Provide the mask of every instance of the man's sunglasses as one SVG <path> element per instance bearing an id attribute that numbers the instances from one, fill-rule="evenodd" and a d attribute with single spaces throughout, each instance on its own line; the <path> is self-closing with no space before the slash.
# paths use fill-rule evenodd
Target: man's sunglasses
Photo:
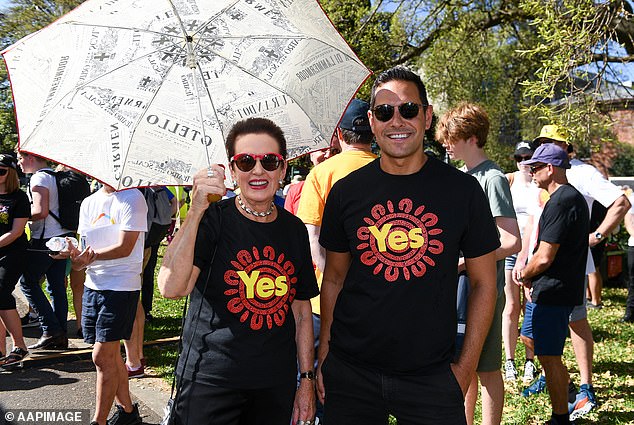
<path id="1" fill-rule="evenodd" d="M 243 172 L 249 172 L 255 167 L 257 159 L 259 160 L 263 168 L 268 171 L 273 171 L 279 168 L 284 161 L 284 159 L 280 154 L 274 153 L 268 153 L 260 155 L 244 153 L 240 153 L 231 157 L 230 162 L 235 163 L 238 169 Z"/>
<path id="2" fill-rule="evenodd" d="M 535 166 L 530 166 L 530 173 L 533 174 L 534 174 L 541 169 L 547 166 L 549 164 L 544 163 L 543 164 L 533 165 Z"/>
<path id="3" fill-rule="evenodd" d="M 529 160 L 533 157 L 529 155 L 527 156 L 516 156 L 514 157 L 516 162 L 520 162 L 524 161 Z"/>
<path id="4" fill-rule="evenodd" d="M 407 119 L 413 119 L 418 115 L 420 107 L 424 108 L 427 105 L 424 105 L 412 102 L 407 102 L 398 106 L 399 112 L 402 118 Z M 383 104 L 375 107 L 372 111 L 377 120 L 384 122 L 391 120 L 394 115 L 395 106 L 387 104 Z"/>
<path id="5" fill-rule="evenodd" d="M 8 173 L 8 169 L 4 168 L 0 168 L 0 176 L 3 176 L 7 174 Z"/>

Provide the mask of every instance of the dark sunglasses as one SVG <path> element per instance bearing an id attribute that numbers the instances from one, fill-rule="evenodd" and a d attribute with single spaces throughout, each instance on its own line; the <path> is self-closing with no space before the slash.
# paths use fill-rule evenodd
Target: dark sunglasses
<path id="1" fill-rule="evenodd" d="M 7 174 L 8 173 L 8 169 L 6 169 L 0 168 L 0 176 L 3 176 Z"/>
<path id="2" fill-rule="evenodd" d="M 420 107 L 424 108 L 427 105 L 424 105 L 412 102 L 407 102 L 398 106 L 399 114 L 405 119 L 413 119 L 418 115 Z M 377 106 L 372 110 L 374 115 L 379 121 L 386 122 L 392 119 L 394 115 L 395 106 L 387 104 L 383 104 Z"/>
<path id="3" fill-rule="evenodd" d="M 530 156 L 516 156 L 514 157 L 516 162 L 519 162 L 529 160 L 533 157 L 529 155 Z"/>
<path id="4" fill-rule="evenodd" d="M 230 162 L 235 163 L 238 169 L 243 172 L 249 172 L 255 167 L 257 159 L 259 160 L 263 168 L 268 171 L 273 171 L 279 168 L 284 161 L 284 159 L 280 154 L 274 153 L 268 153 L 260 155 L 244 153 L 240 153 L 231 157 Z"/>
<path id="5" fill-rule="evenodd" d="M 533 174 L 534 174 L 541 169 L 547 166 L 548 164 L 543 163 L 545 164 L 533 165 L 535 166 L 530 166 L 530 173 Z"/>

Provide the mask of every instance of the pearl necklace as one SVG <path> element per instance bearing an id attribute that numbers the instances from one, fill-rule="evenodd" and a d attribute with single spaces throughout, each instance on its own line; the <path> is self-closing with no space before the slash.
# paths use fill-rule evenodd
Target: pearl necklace
<path id="1" fill-rule="evenodd" d="M 250 208 L 244 204 L 242 200 L 240 195 L 237 195 L 237 200 L 239 205 L 246 213 L 251 214 L 257 217 L 265 217 L 271 215 L 273 211 L 274 205 L 272 201 L 270 207 L 267 212 L 261 212 L 255 211 Z"/>

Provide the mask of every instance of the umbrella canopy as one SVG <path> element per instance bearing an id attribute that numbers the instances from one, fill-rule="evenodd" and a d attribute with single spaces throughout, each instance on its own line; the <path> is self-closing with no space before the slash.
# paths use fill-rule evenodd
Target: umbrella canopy
<path id="1" fill-rule="evenodd" d="M 47 27 L 22 39 L 2 52 L 10 77 L 18 125 L 20 150 L 40 155 L 81 171 L 117 189 L 142 186 L 191 184 L 193 172 L 212 163 L 227 163 L 224 145 L 225 135 L 235 122 L 253 116 L 269 118 L 282 127 L 287 137 L 289 156 L 293 157 L 326 146 L 347 104 L 370 73 L 340 36 L 315 0 L 90 0 Z"/>

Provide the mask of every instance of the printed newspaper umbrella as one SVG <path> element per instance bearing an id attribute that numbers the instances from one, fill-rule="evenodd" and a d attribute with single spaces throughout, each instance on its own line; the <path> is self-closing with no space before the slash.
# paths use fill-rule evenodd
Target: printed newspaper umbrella
<path id="1" fill-rule="evenodd" d="M 223 137 L 235 122 L 253 116 L 269 118 L 281 126 L 287 136 L 289 156 L 293 157 L 326 146 L 346 106 L 369 72 L 333 27 L 316 0 L 88 0 L 76 9 L 45 28 L 26 37 L 3 51 L 13 91 L 21 148 L 79 170 L 118 189 L 154 185 L 191 184 L 193 172 L 212 163 L 227 163 Z"/>

